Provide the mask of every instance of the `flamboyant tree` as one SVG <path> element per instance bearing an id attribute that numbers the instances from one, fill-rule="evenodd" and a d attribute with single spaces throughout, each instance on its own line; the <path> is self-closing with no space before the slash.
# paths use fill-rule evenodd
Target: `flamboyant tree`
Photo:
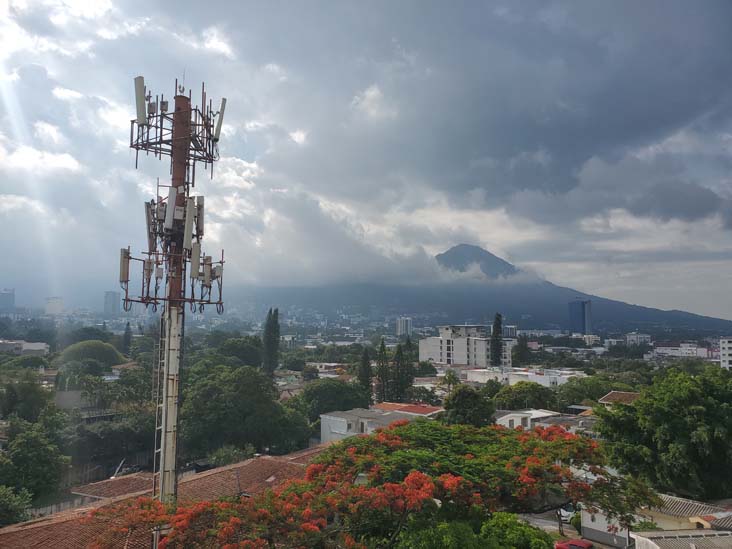
<path id="1" fill-rule="evenodd" d="M 169 509 L 150 499 L 132 500 L 96 511 L 92 519 L 110 522 L 99 546 L 112 547 L 120 535 L 130 539 L 157 525 L 170 525 L 163 547 L 383 547 L 396 545 L 401 536 L 419 525 L 461 521 L 476 525 L 482 539 L 491 539 L 491 527 L 479 526 L 498 511 L 519 512 L 545 511 L 580 500 L 589 511 L 599 508 L 625 525 L 633 521 L 636 508 L 657 501 L 644 483 L 613 475 L 605 469 L 605 455 L 596 441 L 571 434 L 559 427 L 539 428 L 530 431 L 510 430 L 499 426 L 477 427 L 419 420 L 397 422 L 373 435 L 352 437 L 327 449 L 305 472 L 304 478 L 254 496 L 236 501 L 200 502 Z"/>

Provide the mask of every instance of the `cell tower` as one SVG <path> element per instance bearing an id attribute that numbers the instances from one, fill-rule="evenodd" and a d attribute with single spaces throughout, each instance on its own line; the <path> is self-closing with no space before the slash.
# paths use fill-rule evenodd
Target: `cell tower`
<path id="1" fill-rule="evenodd" d="M 146 89 L 143 76 L 134 78 L 136 102 L 136 118 L 130 121 L 130 147 L 136 151 L 136 166 L 140 151 L 159 157 L 170 156 L 171 185 L 161 185 L 158 179 L 156 197 L 145 204 L 148 250 L 139 257 L 132 257 L 129 247 L 120 249 L 120 283 L 124 292 L 123 307 L 128 312 L 134 303 L 141 303 L 155 311 L 162 305 L 159 348 L 154 387 L 157 404 L 153 484 L 153 494 L 166 504 L 174 502 L 177 495 L 176 465 L 179 397 L 180 393 L 179 372 L 182 361 L 185 307 L 203 312 L 205 305 L 215 305 L 219 314 L 223 313 L 222 286 L 224 255 L 217 261 L 202 253 L 201 243 L 204 233 L 204 197 L 191 195 L 191 189 L 195 186 L 196 164 L 201 163 L 213 173 L 213 163 L 219 159 L 218 146 L 227 99 L 222 99 L 218 112 L 207 99 L 205 87 L 201 86 L 201 106 L 192 106 L 191 94 L 176 82 L 172 113 L 167 100 L 162 95 L 153 97 Z M 138 262 L 142 270 L 140 293 L 130 296 L 130 262 Z"/>

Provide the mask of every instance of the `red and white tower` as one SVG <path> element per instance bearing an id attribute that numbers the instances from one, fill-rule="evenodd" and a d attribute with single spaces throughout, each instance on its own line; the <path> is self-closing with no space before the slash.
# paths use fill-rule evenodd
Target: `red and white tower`
<path id="1" fill-rule="evenodd" d="M 201 244 L 204 233 L 204 198 L 190 193 L 195 185 L 196 165 L 210 168 L 213 176 L 213 164 L 219 157 L 218 147 L 226 101 L 222 98 L 218 112 L 214 111 L 211 102 L 207 101 L 205 87 L 201 86 L 201 106 L 192 106 L 191 94 L 176 83 L 172 109 L 163 95 L 154 97 L 146 90 L 143 77 L 139 75 L 135 80 L 137 117 L 131 121 L 130 147 L 136 150 L 136 166 L 140 151 L 159 157 L 170 156 L 171 183 L 167 185 L 158 183 L 156 197 L 145 204 L 148 250 L 137 257 L 131 256 L 129 247 L 121 249 L 120 266 L 120 283 L 124 293 L 124 308 L 129 311 L 135 301 L 156 310 L 160 304 L 164 309 L 161 316 L 159 349 L 154 385 L 157 406 L 155 444 L 154 495 L 166 503 L 173 503 L 177 495 L 177 439 L 180 390 L 180 368 L 182 361 L 185 307 L 202 312 L 206 305 L 215 305 L 218 313 L 223 313 L 222 284 L 224 256 L 222 251 L 220 260 L 213 261 L 212 257 L 202 253 Z M 130 295 L 130 262 L 139 262 L 141 269 L 140 292 Z"/>

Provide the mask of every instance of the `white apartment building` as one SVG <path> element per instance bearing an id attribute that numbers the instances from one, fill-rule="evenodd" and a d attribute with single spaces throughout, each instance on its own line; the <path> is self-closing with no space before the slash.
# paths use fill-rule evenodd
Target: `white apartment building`
<path id="1" fill-rule="evenodd" d="M 524 381 L 536 383 L 546 387 L 556 387 L 565 383 L 574 377 L 587 377 L 583 372 L 568 370 L 546 369 L 518 368 L 512 368 L 502 371 L 498 368 L 479 368 L 473 369 L 465 370 L 466 378 L 466 382 L 471 382 L 484 384 L 490 380 L 494 380 L 509 385 L 514 385 L 519 382 Z"/>
<path id="2" fill-rule="evenodd" d="M 490 366 L 490 336 L 486 325 L 456 325 L 438 327 L 439 336 L 424 338 L 419 341 L 419 361 L 431 361 L 437 364 L 473 366 L 484 368 Z M 504 367 L 510 367 L 512 363 L 511 356 L 511 350 L 517 343 L 517 339 L 503 338 L 503 350 L 500 364 Z"/>
<path id="3" fill-rule="evenodd" d="M 700 347 L 695 343 L 681 343 L 677 346 L 659 346 L 655 347 L 654 352 L 655 356 L 659 357 L 680 358 L 709 358 L 709 350 L 704 347 Z"/>
<path id="4" fill-rule="evenodd" d="M 640 345 L 644 344 L 649 345 L 651 344 L 651 337 L 649 334 L 645 334 L 636 332 L 633 332 L 626 334 L 625 338 L 627 346 L 634 345 Z"/>
<path id="5" fill-rule="evenodd" d="M 396 323 L 396 337 L 405 336 L 411 336 L 413 330 L 412 317 L 398 317 Z"/>
<path id="6" fill-rule="evenodd" d="M 720 338 L 719 354 L 720 356 L 720 365 L 721 367 L 729 370 L 732 366 L 732 337 Z"/>

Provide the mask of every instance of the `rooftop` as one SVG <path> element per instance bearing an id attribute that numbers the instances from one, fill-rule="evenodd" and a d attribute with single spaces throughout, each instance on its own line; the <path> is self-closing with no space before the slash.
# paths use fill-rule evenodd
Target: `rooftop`
<path id="1" fill-rule="evenodd" d="M 663 503 L 662 507 L 652 508 L 653 511 L 676 517 L 701 517 L 707 515 L 711 515 L 715 513 L 724 512 L 725 508 L 715 505 L 665 494 L 658 494 Z"/>
<path id="2" fill-rule="evenodd" d="M 729 549 L 732 545 L 732 532 L 725 532 L 710 530 L 695 530 L 659 531 L 637 532 L 631 532 L 630 536 L 635 539 L 642 538 L 650 540 L 660 549 Z"/>
<path id="3" fill-rule="evenodd" d="M 597 401 L 602 404 L 613 404 L 617 403 L 628 404 L 635 402 L 641 396 L 639 392 L 611 391 L 608 394 L 601 398 Z"/>
<path id="4" fill-rule="evenodd" d="M 428 417 L 444 410 L 442 407 L 423 404 L 408 404 L 402 403 L 382 402 L 373 405 L 371 409 L 377 409 L 387 411 L 396 411 L 404 413 Z"/>
<path id="5" fill-rule="evenodd" d="M 0 547 L 74 549 L 90 545 L 109 529 L 109 523 L 102 520 L 88 519 L 89 512 L 94 509 L 150 493 L 152 487 L 149 475 L 135 474 L 78 487 L 72 491 L 103 498 L 93 504 L 0 529 Z M 322 445 L 284 456 L 263 456 L 189 476 L 179 481 L 179 499 L 184 502 L 234 497 L 243 494 L 255 494 L 280 485 L 289 480 L 302 477 L 305 471 L 305 464 L 318 455 L 326 446 Z M 150 535 L 146 532 L 137 532 L 126 538 L 119 537 L 119 547 L 147 549 L 150 545 Z"/>

